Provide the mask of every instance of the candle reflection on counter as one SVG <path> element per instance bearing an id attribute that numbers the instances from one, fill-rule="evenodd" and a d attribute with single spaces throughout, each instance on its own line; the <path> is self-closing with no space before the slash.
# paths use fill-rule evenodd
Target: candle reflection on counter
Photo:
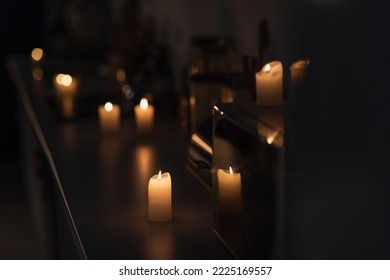
<path id="1" fill-rule="evenodd" d="M 297 90 L 302 86 L 306 79 L 307 72 L 309 65 L 309 60 L 300 60 L 293 63 L 290 68 L 291 76 L 291 89 L 293 92 Z"/>
<path id="2" fill-rule="evenodd" d="M 33 79 L 37 81 L 41 81 L 43 79 L 44 73 L 42 69 L 43 68 L 38 67 L 34 67 L 32 71 L 32 75 Z"/>
<path id="3" fill-rule="evenodd" d="M 272 145 L 278 148 L 283 148 L 284 144 L 284 125 L 283 112 L 283 108 L 276 108 L 278 107 L 270 108 L 266 108 L 262 107 L 260 111 L 261 121 L 257 125 L 258 134 L 261 139 L 265 139 L 266 144 Z"/>
<path id="4" fill-rule="evenodd" d="M 229 170 L 217 169 L 218 187 L 218 200 L 219 214 L 222 216 L 237 216 L 241 214 L 242 202 L 242 197 L 241 174 L 233 171 L 232 167 L 229 167 Z"/>
<path id="5" fill-rule="evenodd" d="M 147 259 L 165 260 L 174 258 L 174 243 L 172 225 L 165 223 L 149 223 L 148 228 L 148 243 L 147 254 L 148 252 Z"/>

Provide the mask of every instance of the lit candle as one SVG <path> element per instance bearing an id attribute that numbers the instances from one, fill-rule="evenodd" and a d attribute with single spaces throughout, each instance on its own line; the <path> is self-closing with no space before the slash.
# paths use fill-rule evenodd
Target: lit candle
<path id="1" fill-rule="evenodd" d="M 278 106 L 283 104 L 283 67 L 280 61 L 274 61 L 273 62 L 267 63 L 260 71 L 256 73 L 256 83 L 257 103 L 258 105 L 267 106 Z"/>
<path id="2" fill-rule="evenodd" d="M 241 184 L 241 173 L 234 173 L 231 167 L 229 167 L 229 170 L 217 169 L 218 185 L 218 200 L 219 214 L 222 216 L 237 216 L 241 214 L 242 203 Z"/>
<path id="3" fill-rule="evenodd" d="M 291 76 L 291 89 L 293 92 L 299 89 L 303 84 L 306 78 L 307 71 L 309 64 L 309 60 L 300 60 L 293 63 L 290 68 Z"/>
<path id="4" fill-rule="evenodd" d="M 64 74 L 60 73 L 62 74 L 57 74 L 54 79 L 54 83 L 55 87 L 60 94 L 72 94 L 76 92 L 77 88 L 77 80 L 73 78 L 72 77 L 72 76 L 68 74 Z"/>
<path id="5" fill-rule="evenodd" d="M 148 210 L 149 220 L 153 222 L 169 222 L 172 218 L 172 195 L 171 178 L 168 172 L 161 174 L 161 171 L 159 171 L 158 175 L 154 175 L 149 181 L 148 188 Z"/>
<path id="6" fill-rule="evenodd" d="M 153 106 L 148 104 L 148 102 L 146 98 L 142 98 L 140 104 L 136 106 L 135 107 L 135 111 L 136 125 L 139 132 L 144 133 L 142 134 L 148 133 L 152 130 L 153 126 L 154 118 L 154 108 Z"/>
<path id="7" fill-rule="evenodd" d="M 120 110 L 119 105 L 115 105 L 109 102 L 106 102 L 104 106 L 100 105 L 98 108 L 99 117 L 99 121 L 101 129 L 102 132 L 107 133 L 114 133 L 118 131 L 119 130 L 120 122 Z"/>

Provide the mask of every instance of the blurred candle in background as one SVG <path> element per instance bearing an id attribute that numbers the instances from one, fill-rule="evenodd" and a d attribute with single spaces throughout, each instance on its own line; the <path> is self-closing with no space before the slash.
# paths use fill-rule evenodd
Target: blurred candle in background
<path id="1" fill-rule="evenodd" d="M 31 53 L 31 57 L 34 62 L 38 62 L 42 60 L 44 55 L 44 53 L 42 49 L 40 48 L 34 48 Z"/>
<path id="2" fill-rule="evenodd" d="M 149 181 L 148 188 L 148 216 L 150 221 L 155 222 L 169 222 L 172 218 L 172 193 L 171 178 L 169 172 L 162 173 L 159 171 L 158 175 L 154 175 Z"/>
<path id="3" fill-rule="evenodd" d="M 141 133 L 143 134 L 150 133 L 153 128 L 154 118 L 154 108 L 153 106 L 148 104 L 148 102 L 146 98 L 142 98 L 139 105 L 135 106 L 135 115 L 137 130 Z"/>
<path id="4" fill-rule="evenodd" d="M 40 66 L 40 62 L 42 61 L 44 54 L 43 50 L 40 48 L 34 48 L 31 52 L 31 57 L 33 64 L 32 77 L 37 81 L 41 81 L 43 78 L 44 74 L 43 70 Z"/>
<path id="5" fill-rule="evenodd" d="M 57 99 L 59 106 L 60 111 L 61 109 L 61 115 L 66 119 L 72 119 L 75 114 L 74 104 L 75 94 L 77 90 L 77 82 L 72 76 L 68 74 L 64 74 L 60 73 L 55 76 L 53 80 L 54 85 L 56 89 L 57 95 Z"/>
<path id="6" fill-rule="evenodd" d="M 77 80 L 72 77 L 72 76 L 68 74 L 63 74 L 61 73 L 56 75 L 53 82 L 56 89 L 58 93 L 63 94 L 72 94 L 76 92 L 77 90 Z"/>
<path id="7" fill-rule="evenodd" d="M 241 173 L 234 173 L 232 168 L 229 166 L 229 170 L 219 169 L 217 170 L 218 186 L 218 208 L 220 216 L 239 216 L 242 211 L 242 197 L 241 190 L 242 192 L 241 179 Z"/>
<path id="8" fill-rule="evenodd" d="M 257 104 L 263 106 L 279 106 L 283 104 L 283 67 L 281 62 L 277 61 L 273 61 L 266 64 L 260 71 L 256 73 L 256 86 Z"/>
<path id="9" fill-rule="evenodd" d="M 101 105 L 98 107 L 99 120 L 101 131 L 104 133 L 114 133 L 118 131 L 120 126 L 120 110 L 119 105 L 116 105 L 109 102 L 108 102 L 103 105 L 105 106 Z"/>

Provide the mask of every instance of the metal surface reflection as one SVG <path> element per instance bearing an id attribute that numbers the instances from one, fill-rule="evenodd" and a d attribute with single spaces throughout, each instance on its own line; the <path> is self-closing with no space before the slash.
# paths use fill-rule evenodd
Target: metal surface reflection
<path id="1" fill-rule="evenodd" d="M 238 258 L 251 259 L 259 259 L 282 258 L 283 250 L 282 246 L 283 226 L 283 181 L 284 155 L 283 150 L 284 132 L 282 107 L 266 108 L 250 104 L 231 103 L 217 105 L 218 110 L 214 110 L 213 133 L 213 186 L 214 203 L 214 224 L 216 232 L 228 247 Z M 221 190 L 221 184 L 228 184 L 230 195 L 240 199 L 240 204 L 231 202 L 227 205 L 220 204 L 220 200 L 226 197 L 226 190 Z M 240 176 L 241 182 L 236 178 L 229 178 L 226 173 L 222 179 L 220 171 L 230 165 L 235 169 L 234 173 Z M 236 205 L 240 205 L 240 211 L 234 209 Z M 237 190 L 242 191 L 238 195 Z"/>

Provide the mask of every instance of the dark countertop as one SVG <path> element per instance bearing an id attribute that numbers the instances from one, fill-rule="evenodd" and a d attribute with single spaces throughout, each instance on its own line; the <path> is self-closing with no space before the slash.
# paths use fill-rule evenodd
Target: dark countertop
<path id="1" fill-rule="evenodd" d="M 49 162 L 55 185 L 58 190 L 68 217 L 68 222 L 80 252 L 90 259 L 231 259 L 232 256 L 213 231 L 212 196 L 188 172 L 185 165 L 189 138 L 174 120 L 156 120 L 154 132 L 149 137 L 140 137 L 136 132 L 133 118 L 123 118 L 120 132 L 116 135 L 109 137 L 102 135 L 99 129 L 97 116 L 91 116 L 64 122 L 56 118 L 47 97 L 54 93 L 54 89 L 50 87 L 51 77 L 41 82 L 33 81 L 31 74 L 31 64 L 27 57 L 11 57 L 8 61 L 8 68 L 17 87 L 20 99 Z M 149 178 L 161 170 L 170 172 L 172 178 L 173 198 L 173 222 L 159 224 L 148 222 L 147 213 L 147 187 Z"/>

